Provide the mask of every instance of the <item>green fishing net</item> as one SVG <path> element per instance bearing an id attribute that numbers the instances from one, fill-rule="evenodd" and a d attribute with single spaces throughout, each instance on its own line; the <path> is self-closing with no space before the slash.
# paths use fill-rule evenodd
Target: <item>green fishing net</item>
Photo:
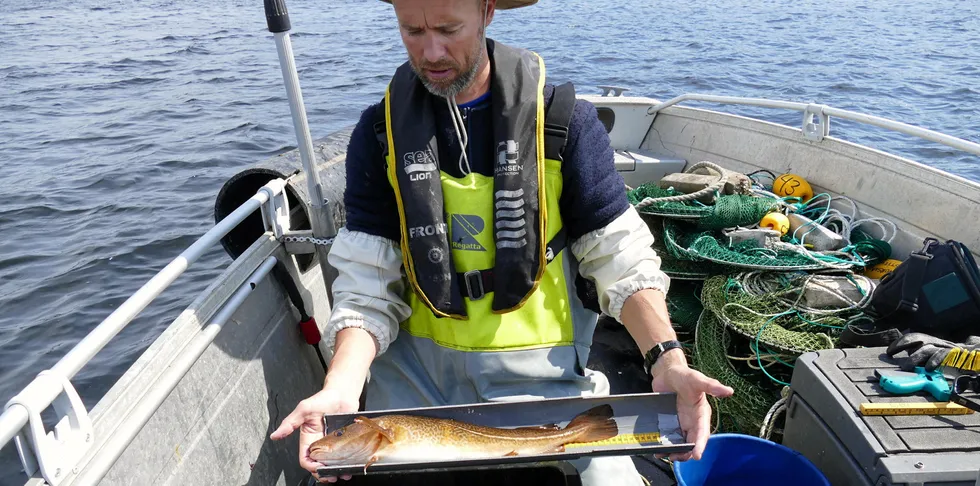
<path id="1" fill-rule="evenodd" d="M 779 203 L 777 199 L 744 195 L 726 195 L 718 197 L 710 213 L 702 217 L 698 222 L 698 228 L 703 229 L 719 229 L 737 226 L 746 226 L 758 223 L 766 214 L 779 208 Z"/>
<path id="2" fill-rule="evenodd" d="M 691 201 L 693 202 L 657 202 L 637 210 L 641 213 L 680 218 L 699 219 L 711 212 L 711 207 Z M 682 193 L 672 189 L 662 189 L 655 181 L 627 191 L 627 196 L 631 205 L 635 206 L 648 197 L 658 198 L 682 195 Z"/>
<path id="3" fill-rule="evenodd" d="M 701 286 L 698 282 L 678 281 L 671 284 L 666 301 L 667 307 L 671 322 L 681 341 L 685 338 L 692 338 L 699 318 L 704 309 L 700 299 Z"/>
<path id="4" fill-rule="evenodd" d="M 667 249 L 677 260 L 706 261 L 731 267 L 765 269 L 796 270 L 815 270 L 827 267 L 814 258 L 793 250 L 766 248 L 751 240 L 732 244 L 723 243 L 712 231 L 687 231 L 677 222 L 666 220 L 664 224 L 663 239 Z"/>
<path id="5" fill-rule="evenodd" d="M 674 201 L 656 202 L 638 209 L 638 212 L 674 218 L 695 220 L 699 229 L 718 229 L 737 226 L 744 226 L 758 223 L 764 215 L 779 208 L 779 201 L 773 198 L 742 195 L 720 195 L 712 206 L 696 201 Z M 660 188 L 658 183 L 647 183 L 627 192 L 630 203 L 635 206 L 647 198 L 661 198 L 681 195 L 677 190 Z"/>
<path id="6" fill-rule="evenodd" d="M 735 432 L 753 435 L 758 434 L 765 416 L 768 411 L 778 399 L 778 393 L 772 386 L 758 383 L 758 372 L 754 372 L 750 369 L 737 370 L 729 359 L 727 353 L 731 343 L 725 326 L 717 320 L 712 312 L 706 310 L 701 315 L 697 324 L 692 362 L 694 368 L 734 389 L 733 396 L 720 399 L 710 398 L 714 416 L 719 423 L 713 432 Z"/>
<path id="7" fill-rule="evenodd" d="M 713 205 L 694 200 L 656 201 L 637 209 L 655 236 L 653 247 L 662 260 L 661 269 L 673 279 L 666 301 L 673 326 L 689 354 L 693 367 L 735 389 L 733 397 L 710 400 L 716 421 L 713 431 L 759 435 L 766 417 L 790 382 L 796 358 L 803 353 L 836 347 L 845 325 L 861 318 L 871 296 L 855 280 L 866 279 L 852 272 L 872 261 L 882 259 L 891 253 L 887 244 L 854 230 L 851 245 L 840 251 L 816 252 L 787 237 L 781 238 L 749 233 L 742 242 L 727 236 L 733 228 L 754 228 L 767 213 L 783 209 L 780 199 L 750 195 L 716 195 Z M 673 189 L 663 189 L 655 181 L 627 191 L 629 200 L 636 208 L 647 198 L 663 198 L 681 195 Z M 816 295 L 840 301 L 832 305 L 814 304 Z M 770 421 L 763 435 L 769 436 L 773 429 Z"/>
<path id="8" fill-rule="evenodd" d="M 738 278 L 721 275 L 712 277 L 705 281 L 702 297 L 703 305 L 730 329 L 748 340 L 763 353 L 777 352 L 794 358 L 802 353 L 835 347 L 840 333 L 847 321 L 836 314 L 820 315 L 801 310 L 799 304 L 793 305 L 784 298 L 788 294 L 796 295 L 799 289 L 788 282 L 785 289 L 760 295 L 748 292 Z"/>
<path id="9" fill-rule="evenodd" d="M 716 275 L 704 280 L 699 302 L 704 308 L 696 327 L 692 365 L 701 372 L 735 389 L 733 397 L 711 401 L 718 416 L 720 431 L 758 435 L 767 412 L 778 401 L 781 388 L 789 385 L 796 358 L 803 353 L 836 347 L 843 327 L 849 322 L 861 318 L 869 296 L 858 289 L 862 286 L 850 275 L 821 275 L 803 272 L 746 272 L 727 275 Z M 815 287 L 832 290 L 821 291 L 821 300 L 807 290 Z"/>
<path id="10" fill-rule="evenodd" d="M 711 275 L 725 273 L 725 267 L 706 261 L 699 261 L 689 258 L 678 258 L 675 252 L 670 251 L 663 230 L 664 218 L 659 216 L 640 214 L 646 222 L 654 236 L 653 248 L 661 259 L 661 268 L 671 279 L 682 280 L 703 280 Z"/>

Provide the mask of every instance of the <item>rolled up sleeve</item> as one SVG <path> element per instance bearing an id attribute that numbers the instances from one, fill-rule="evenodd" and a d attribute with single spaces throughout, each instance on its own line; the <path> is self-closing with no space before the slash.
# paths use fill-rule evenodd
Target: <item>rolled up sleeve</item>
<path id="1" fill-rule="evenodd" d="M 661 269 L 661 260 L 652 247 L 654 238 L 648 226 L 631 205 L 627 210 L 622 213 L 606 226 L 589 232 L 574 240 L 570 247 L 574 256 L 579 260 L 579 271 L 582 276 L 595 282 L 601 312 L 619 320 L 624 302 L 636 292 L 645 289 L 657 289 L 666 295 L 671 280 Z"/>
<path id="2" fill-rule="evenodd" d="M 385 352 L 390 344 L 397 336 L 399 324 L 411 315 L 411 309 L 404 299 L 405 283 L 401 271 L 402 259 L 400 247 L 393 240 L 370 234 L 341 228 L 328 256 L 328 262 L 339 272 L 332 287 L 334 303 L 329 321 L 325 328 L 323 336 L 327 348 L 333 350 L 336 342 L 336 334 L 343 329 L 353 327 L 364 329 L 377 340 L 379 355 Z"/>

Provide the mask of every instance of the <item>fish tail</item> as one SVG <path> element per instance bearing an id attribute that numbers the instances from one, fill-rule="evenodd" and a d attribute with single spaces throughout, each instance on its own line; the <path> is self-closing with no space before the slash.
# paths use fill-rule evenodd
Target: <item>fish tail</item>
<path id="1" fill-rule="evenodd" d="M 574 417 L 566 427 L 566 430 L 581 430 L 576 436 L 576 442 L 591 442 L 605 440 L 617 436 L 619 432 L 617 424 L 613 418 L 613 411 L 609 403 L 592 408 Z"/>

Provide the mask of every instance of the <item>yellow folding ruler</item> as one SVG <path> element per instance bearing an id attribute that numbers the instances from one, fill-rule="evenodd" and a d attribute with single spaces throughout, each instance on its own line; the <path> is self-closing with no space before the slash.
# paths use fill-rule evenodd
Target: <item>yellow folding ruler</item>
<path id="1" fill-rule="evenodd" d="M 867 416 L 896 416 L 919 415 L 962 415 L 975 413 L 974 411 L 966 407 L 950 402 L 918 402 L 914 403 L 861 403 L 860 408 L 861 414 Z"/>
<path id="2" fill-rule="evenodd" d="M 621 434 L 606 440 L 582 443 L 574 443 L 566 444 L 565 448 L 582 447 L 608 446 L 610 445 L 629 445 L 652 444 L 660 444 L 660 433 L 654 432 L 649 433 L 641 433 L 637 434 L 631 433 Z"/>

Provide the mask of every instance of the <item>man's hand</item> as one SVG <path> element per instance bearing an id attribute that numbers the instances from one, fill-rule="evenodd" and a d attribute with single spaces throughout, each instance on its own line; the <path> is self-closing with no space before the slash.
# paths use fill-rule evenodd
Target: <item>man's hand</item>
<path id="1" fill-rule="evenodd" d="M 674 349 L 663 353 L 654 366 L 652 386 L 654 392 L 675 392 L 677 396 L 677 408 L 679 423 L 687 441 L 695 444 L 694 449 L 686 453 L 672 453 L 670 459 L 676 461 L 684 461 L 690 459 L 700 459 L 710 435 L 711 425 L 711 410 L 707 395 L 718 397 L 729 397 L 734 393 L 733 389 L 688 367 L 684 354 L 681 349 Z"/>
<path id="2" fill-rule="evenodd" d="M 274 440 L 280 440 L 291 435 L 294 430 L 300 428 L 299 443 L 299 465 L 316 476 L 316 469 L 322 466 L 318 461 L 312 460 L 309 456 L 309 448 L 312 443 L 324 436 L 323 416 L 327 414 L 356 412 L 359 407 L 357 396 L 349 397 L 344 394 L 326 389 L 300 402 L 294 410 L 283 421 L 280 427 L 271 434 L 270 438 Z M 337 477 L 327 477 L 321 478 L 317 476 L 319 482 L 337 482 Z M 346 480 L 350 479 L 350 475 L 341 477 Z"/>
<path id="3" fill-rule="evenodd" d="M 654 392 L 675 392 L 677 396 L 677 407 L 679 422 L 687 441 L 695 444 L 693 451 L 684 454 L 676 453 L 669 455 L 672 460 L 700 459 L 710 434 L 711 410 L 707 395 L 721 398 L 730 396 L 734 393 L 733 389 L 688 367 L 686 357 L 680 348 L 662 352 L 651 370 L 653 376 L 652 387 Z M 625 301 L 622 309 L 621 320 L 636 342 L 642 355 L 658 343 L 676 339 L 676 335 L 671 326 L 664 293 L 654 289 L 645 289 L 634 293 Z"/>
<path id="4" fill-rule="evenodd" d="M 377 352 L 378 347 L 375 339 L 363 329 L 351 327 L 342 330 L 337 333 L 334 358 L 333 356 L 321 391 L 302 401 L 296 407 L 283 421 L 280 427 L 269 436 L 274 440 L 280 440 L 290 435 L 296 428 L 300 429 L 299 444 L 299 465 L 309 471 L 321 482 L 337 482 L 337 477 L 317 477 L 316 471 L 320 463 L 309 458 L 309 448 L 312 443 L 323 437 L 323 415 L 327 414 L 356 412 L 359 408 L 359 400 L 365 381 L 368 369 Z M 342 479 L 349 480 L 350 476 L 344 475 Z"/>

